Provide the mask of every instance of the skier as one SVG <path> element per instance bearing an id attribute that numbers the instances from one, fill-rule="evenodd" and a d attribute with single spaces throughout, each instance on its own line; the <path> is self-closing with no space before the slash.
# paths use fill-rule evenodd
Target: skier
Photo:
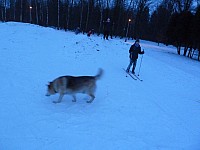
<path id="1" fill-rule="evenodd" d="M 129 51 L 130 55 L 129 54 L 130 62 L 126 70 L 128 73 L 130 69 L 133 64 L 132 70 L 132 73 L 135 74 L 135 68 L 137 63 L 138 55 L 139 54 L 144 54 L 144 51 L 141 51 L 141 47 L 139 43 L 139 39 L 136 39 L 135 43 L 131 46 Z"/>

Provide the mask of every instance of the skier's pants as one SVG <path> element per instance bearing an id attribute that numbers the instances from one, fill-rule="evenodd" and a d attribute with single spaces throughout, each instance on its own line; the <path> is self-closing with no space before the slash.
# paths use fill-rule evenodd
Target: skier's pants
<path id="1" fill-rule="evenodd" d="M 128 72 L 133 64 L 132 72 L 134 73 L 137 62 L 137 59 L 135 60 L 130 59 L 130 62 L 127 68 Z"/>

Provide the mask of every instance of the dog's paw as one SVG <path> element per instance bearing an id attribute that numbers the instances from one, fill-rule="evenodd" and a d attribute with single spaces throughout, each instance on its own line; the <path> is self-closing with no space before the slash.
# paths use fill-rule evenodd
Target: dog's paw
<path id="1" fill-rule="evenodd" d="M 76 102 L 76 100 L 72 100 L 72 102 Z"/>
<path id="2" fill-rule="evenodd" d="M 87 103 L 92 103 L 91 99 L 90 101 L 87 101 Z"/>
<path id="3" fill-rule="evenodd" d="M 61 102 L 55 101 L 52 102 L 55 104 L 59 103 Z"/>

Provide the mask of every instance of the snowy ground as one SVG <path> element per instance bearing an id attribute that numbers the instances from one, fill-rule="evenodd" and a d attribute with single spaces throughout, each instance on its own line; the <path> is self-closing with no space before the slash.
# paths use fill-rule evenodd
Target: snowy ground
<path id="1" fill-rule="evenodd" d="M 159 46 L 155 43 L 145 41 L 141 41 L 141 46 L 145 51 L 140 72 L 140 76 L 144 81 L 135 81 L 129 77 L 128 78 L 121 68 L 126 68 L 129 62 L 128 51 L 133 41 L 124 42 L 124 39 L 116 39 L 105 41 L 100 37 L 93 35 L 89 38 L 85 35 L 80 34 L 76 35 L 72 32 L 59 31 L 34 25 L 10 22 L 8 23 L 0 23 L 0 79 L 1 83 L 0 90 L 0 103 L 1 107 L 0 112 L 0 149 L 3 150 L 71 150 L 131 150 L 200 150 L 200 95 L 199 91 L 200 85 L 200 62 L 176 55 L 176 50 L 172 47 Z M 78 94 L 76 103 L 71 102 L 72 97 L 67 95 L 63 98 L 62 103 L 56 104 L 52 103 L 53 100 L 57 100 L 58 96 L 45 97 L 47 82 L 61 75 L 95 75 L 99 68 L 104 68 L 104 75 L 102 79 L 97 82 L 98 87 L 96 93 L 96 99 L 90 104 L 86 103 L 89 97 L 86 95 Z M 136 72 L 138 72 L 141 56 L 139 58 Z"/>

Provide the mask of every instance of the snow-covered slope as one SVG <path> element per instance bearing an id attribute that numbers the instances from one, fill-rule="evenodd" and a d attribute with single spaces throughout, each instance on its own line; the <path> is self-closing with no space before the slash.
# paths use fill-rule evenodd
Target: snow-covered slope
<path id="1" fill-rule="evenodd" d="M 92 35 L 89 39 L 86 35 L 76 35 L 72 32 L 57 31 L 53 29 L 27 24 L 9 22 L 7 23 L 0 23 L 0 37 L 1 41 L 0 48 L 0 78 L 1 83 L 0 90 L 0 103 L 1 107 L 0 112 L 0 150 L 39 150 L 61 150 L 65 149 L 70 150 L 140 150 L 198 150 L 200 146 L 199 136 L 200 138 L 200 96 L 199 92 L 200 84 L 200 63 L 181 56 L 174 55 L 175 49 L 172 47 L 158 46 L 154 43 L 146 41 L 141 41 L 141 45 L 145 52 L 142 61 L 140 76 L 144 81 L 142 82 L 133 80 L 123 72 L 122 68 L 126 68 L 129 62 L 128 53 L 130 46 L 134 41 L 130 41 L 125 43 L 123 39 L 115 39 L 104 41 L 101 36 Z M 96 99 L 90 104 L 86 103 L 89 97 L 86 95 L 78 94 L 76 103 L 71 102 L 72 98 L 67 94 L 63 99 L 62 103 L 57 104 L 51 103 L 58 98 L 58 95 L 45 97 L 47 83 L 57 77 L 63 75 L 95 75 L 99 68 L 104 68 L 104 75 L 102 79 L 97 82 L 98 87 L 96 93 Z M 138 72 L 141 60 L 141 56 L 139 56 L 136 74 Z"/>

